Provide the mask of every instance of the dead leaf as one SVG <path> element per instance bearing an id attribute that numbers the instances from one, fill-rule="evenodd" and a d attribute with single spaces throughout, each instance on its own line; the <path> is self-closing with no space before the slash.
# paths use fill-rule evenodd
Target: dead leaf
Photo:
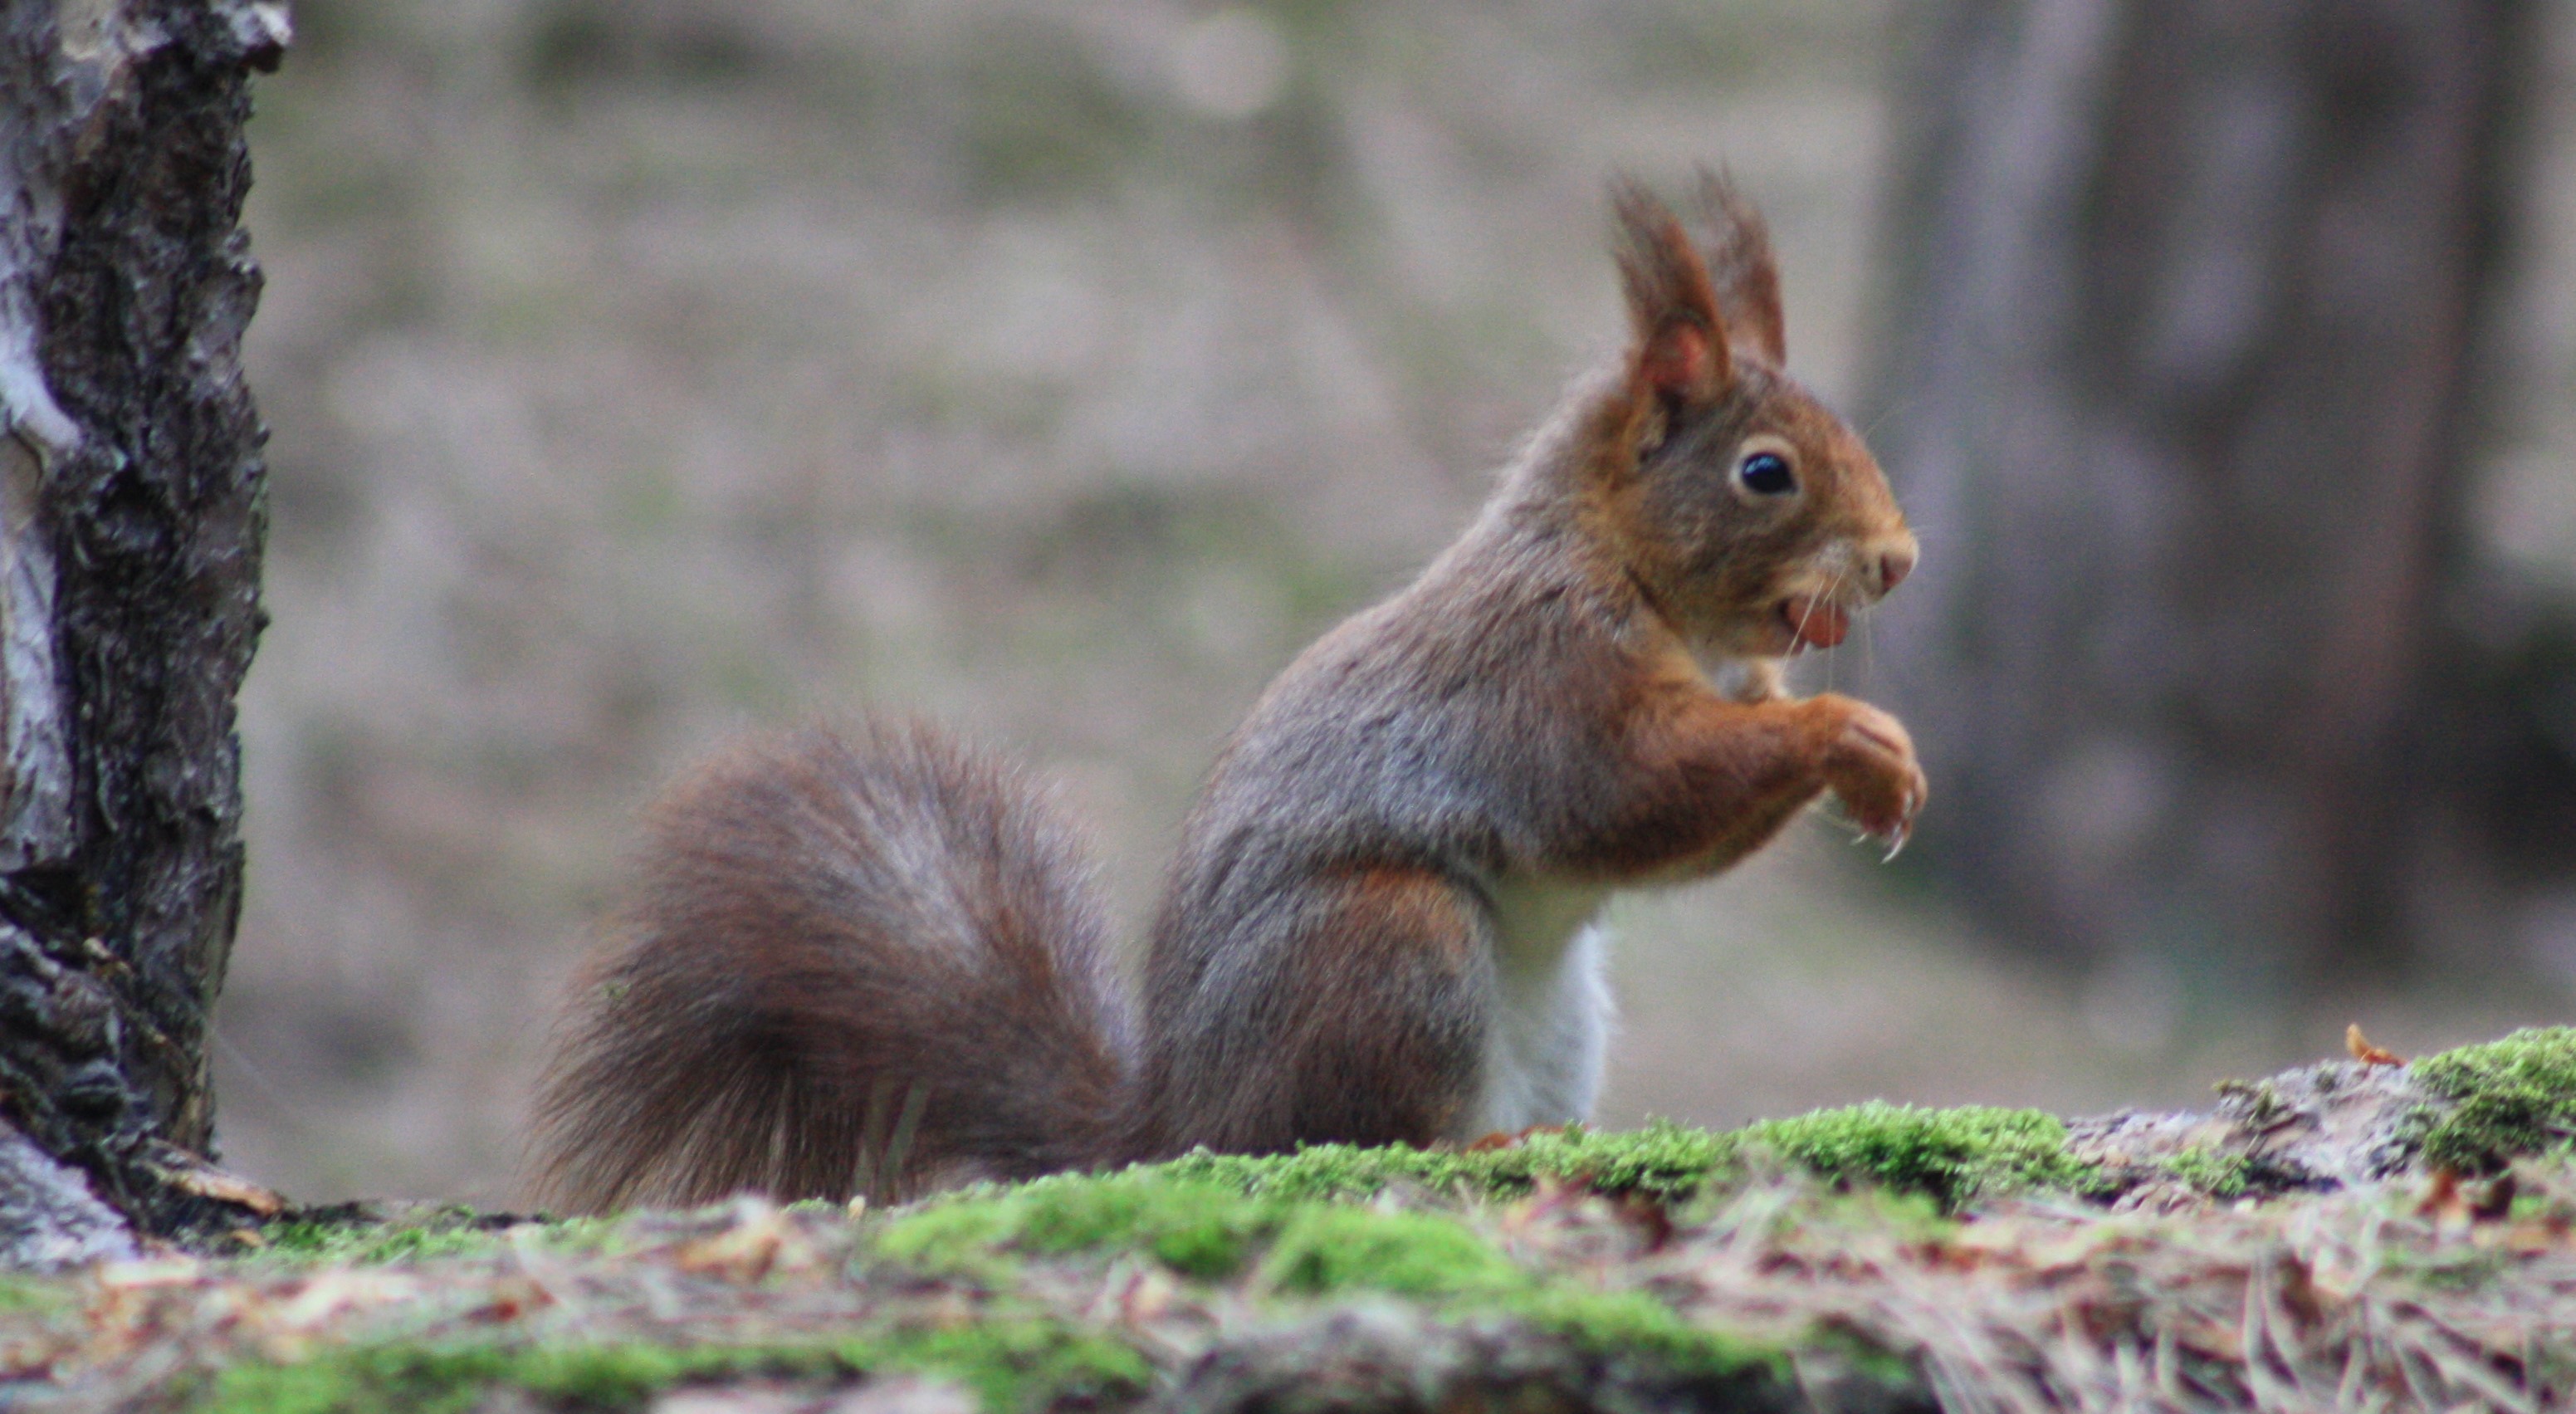
<path id="1" fill-rule="evenodd" d="M 2471 1219 L 2471 1209 L 2463 1196 L 2461 1175 L 2455 1170 L 2445 1167 L 2435 1170 L 2426 1191 L 2413 1208 L 2417 1216 L 2432 1219 L 2438 1229 L 2455 1230 L 2467 1227 Z"/>
<path id="2" fill-rule="evenodd" d="M 2508 1215 L 2518 1191 L 2518 1183 L 2514 1173 L 2508 1170 L 2465 1194 L 2473 1218 L 2482 1221 L 2496 1221 Z"/>
<path id="3" fill-rule="evenodd" d="M 502 1282 L 493 1287 L 485 1304 L 467 1313 L 469 1319 L 480 1322 L 495 1323 L 514 1321 L 538 1309 L 555 1304 L 555 1298 L 536 1282 L 521 1278 Z"/>
<path id="4" fill-rule="evenodd" d="M 2407 1061 L 2393 1053 L 2370 1042 L 2357 1023 L 2350 1023 L 2347 1028 L 2345 1041 L 2347 1049 L 2353 1059 L 2365 1065 L 2384 1066 L 2403 1066 Z"/>
<path id="5" fill-rule="evenodd" d="M 682 1271 L 715 1276 L 740 1284 L 758 1283 L 775 1270 L 798 1272 L 815 1269 L 821 1260 L 813 1244 L 785 1211 L 766 1199 L 748 1195 L 735 1201 L 731 1215 L 733 1222 L 726 1230 L 682 1244 L 673 1254 L 673 1264 Z"/>
<path id="6" fill-rule="evenodd" d="M 1174 1281 L 1159 1270 L 1147 1268 L 1136 1273 L 1125 1285 L 1118 1302 L 1120 1320 L 1127 1325 L 1140 1325 L 1160 1320 L 1171 1308 L 1179 1291 Z"/>
<path id="7" fill-rule="evenodd" d="M 262 1217 L 274 1216 L 287 1206 L 285 1198 L 275 1192 L 243 1178 L 209 1166 L 193 1163 L 165 1168 L 164 1175 L 172 1185 L 187 1193 L 244 1208 Z"/>
<path id="8" fill-rule="evenodd" d="M 1466 1147 L 1465 1152 L 1475 1153 L 1520 1147 L 1533 1137 L 1544 1135 L 1556 1136 L 1565 1134 L 1567 1127 L 1563 1125 L 1535 1124 L 1515 1132 L 1493 1131 L 1474 1141 Z"/>
<path id="9" fill-rule="evenodd" d="M 93 1358 L 116 1359 L 157 1335 L 171 1310 L 184 1303 L 207 1281 L 205 1264 L 184 1255 L 102 1263 L 90 1271 L 93 1289 L 85 1300 L 83 1314 Z"/>
<path id="10" fill-rule="evenodd" d="M 190 1285 L 199 1282 L 205 1274 L 204 1264 L 196 1258 L 182 1253 L 164 1256 L 104 1262 L 92 1270 L 93 1281 L 102 1289 L 117 1290 Z"/>
<path id="11" fill-rule="evenodd" d="M 352 1314 L 416 1300 L 429 1288 L 424 1280 L 409 1273 L 366 1269 L 325 1269 L 300 1285 L 277 1292 L 253 1315 L 252 1324 L 268 1335 L 289 1338 L 314 1334 Z"/>
<path id="12" fill-rule="evenodd" d="M 1662 1251 L 1671 1243 L 1677 1231 L 1669 1207 L 1660 1199 L 1641 1193 L 1630 1193 L 1617 1198 L 1611 1205 L 1614 1215 L 1638 1236 L 1643 1252 L 1649 1254 Z"/>

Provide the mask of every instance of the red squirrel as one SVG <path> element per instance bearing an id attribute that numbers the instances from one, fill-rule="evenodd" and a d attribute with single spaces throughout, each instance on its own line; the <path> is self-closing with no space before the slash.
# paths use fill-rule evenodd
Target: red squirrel
<path id="1" fill-rule="evenodd" d="M 790 1199 L 885 1196 L 1210 1150 L 1265 1153 L 1325 1142 L 1429 1146 L 1585 1119 L 1601 1078 L 1609 1005 L 1597 916 L 1612 890 L 1703 878 L 1747 856 L 1826 791 L 1869 833 L 1901 842 L 1928 794 L 1906 731 L 1884 711 L 1840 695 L 1782 696 L 1779 660 L 1842 641 L 1853 615 L 1906 577 L 1918 548 L 1879 468 L 1855 432 L 1787 376 L 1779 278 L 1764 222 L 1723 179 L 1702 176 L 1705 248 L 1641 185 L 1614 186 L 1617 259 L 1631 331 L 1621 358 L 1578 382 L 1462 536 L 1406 589 L 1329 631 L 1273 681 L 1222 751 L 1188 820 L 1150 932 L 1140 1008 L 1130 1012 L 1078 840 L 1020 768 L 917 723 L 875 719 L 739 743 L 679 782 L 650 810 L 638 877 L 577 990 L 537 1104 L 535 1166 L 546 1197 L 572 1211 L 707 1200 L 747 1188 Z"/>

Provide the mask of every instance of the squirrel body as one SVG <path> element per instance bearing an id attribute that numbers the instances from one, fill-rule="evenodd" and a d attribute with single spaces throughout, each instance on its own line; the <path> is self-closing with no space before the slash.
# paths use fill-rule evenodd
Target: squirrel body
<path id="1" fill-rule="evenodd" d="M 1916 546 L 1875 463 L 1852 431 L 1786 377 L 1776 269 L 1760 218 L 1719 179 L 1703 179 L 1704 249 L 1642 188 L 1623 184 L 1614 199 L 1631 338 L 1619 363 L 1584 379 L 1526 447 L 1474 524 L 1409 587 L 1318 639 L 1268 687 L 1224 749 L 1188 819 L 1150 931 L 1137 1015 L 1112 978 L 1100 910 L 1071 834 L 1017 770 L 919 725 L 875 720 L 742 744 L 680 783 L 651 812 L 636 886 L 579 990 L 539 1100 L 539 1175 L 551 1198 L 575 1209 L 703 1200 L 751 1186 L 788 1198 L 881 1194 L 1211 1150 L 1275 1153 L 1313 1142 L 1451 1144 L 1587 1117 L 1602 1074 L 1610 1007 L 1598 913 L 1615 890 L 1695 879 L 1728 867 L 1828 790 L 1870 832 L 1901 839 L 1927 794 L 1901 725 L 1851 698 L 1781 696 L 1779 659 L 1842 639 L 1852 614 L 1904 578 Z"/>

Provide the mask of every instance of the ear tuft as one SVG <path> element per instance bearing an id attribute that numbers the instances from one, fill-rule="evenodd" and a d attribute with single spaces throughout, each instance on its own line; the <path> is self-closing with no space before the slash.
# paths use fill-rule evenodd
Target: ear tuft
<path id="1" fill-rule="evenodd" d="M 1714 384 L 1714 343 L 1709 335 L 1691 323 L 1674 323 L 1646 339 L 1637 356 L 1637 379 L 1660 394 L 1687 397 L 1703 392 Z"/>
<path id="2" fill-rule="evenodd" d="M 1635 389 L 1689 402 L 1712 400 L 1732 382 L 1732 367 L 1718 303 L 1699 253 L 1674 215 L 1635 180 L 1623 177 L 1613 183 L 1613 206 L 1618 228 L 1618 261 L 1632 325 L 1631 382 Z"/>
<path id="3" fill-rule="evenodd" d="M 1775 368 L 1785 367 L 1785 326 L 1778 268 L 1765 220 L 1725 173 L 1700 169 L 1701 211 L 1713 235 L 1707 263 L 1710 281 L 1727 329 L 1751 354 Z"/>

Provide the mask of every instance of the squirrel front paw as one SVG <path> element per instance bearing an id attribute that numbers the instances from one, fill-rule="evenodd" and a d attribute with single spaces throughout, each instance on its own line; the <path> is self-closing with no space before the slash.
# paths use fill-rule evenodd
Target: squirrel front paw
<path id="1" fill-rule="evenodd" d="M 1868 834 L 1902 845 L 1928 797 L 1928 784 L 1916 758 L 1909 734 L 1893 715 L 1867 703 L 1830 695 L 1812 700 L 1827 705 L 1839 719 L 1825 747 L 1823 772 L 1828 786 L 1856 823 Z"/>

